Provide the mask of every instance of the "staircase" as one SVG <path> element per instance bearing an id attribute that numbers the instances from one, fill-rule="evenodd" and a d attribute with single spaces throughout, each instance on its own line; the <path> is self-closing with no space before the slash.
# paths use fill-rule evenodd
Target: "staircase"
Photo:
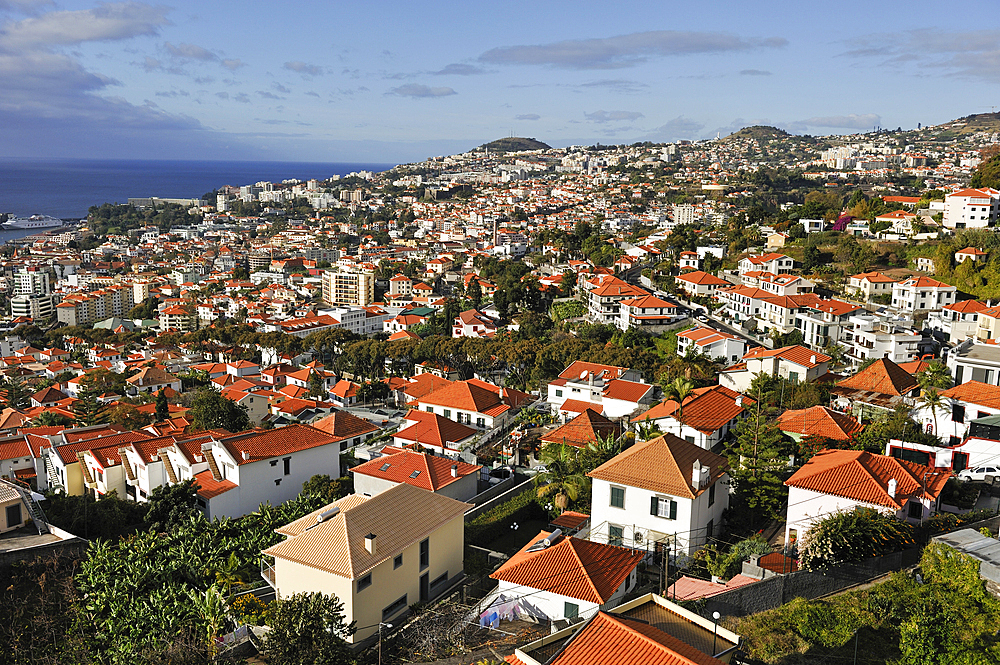
<path id="1" fill-rule="evenodd" d="M 206 444 L 207 448 L 203 446 L 203 450 L 214 480 L 218 482 L 224 479 L 223 478 L 211 448 L 211 444 Z"/>
<path id="2" fill-rule="evenodd" d="M 41 507 L 33 497 L 29 490 L 18 485 L 4 480 L 0 480 L 1 483 L 13 489 L 19 493 L 29 515 L 38 531 L 39 535 L 50 533 L 50 529 L 45 515 Z"/>
<path id="3" fill-rule="evenodd" d="M 169 452 L 170 448 L 166 448 L 157 450 L 169 480 L 170 484 L 178 484 L 178 479 L 172 464 L 167 453 Z"/>

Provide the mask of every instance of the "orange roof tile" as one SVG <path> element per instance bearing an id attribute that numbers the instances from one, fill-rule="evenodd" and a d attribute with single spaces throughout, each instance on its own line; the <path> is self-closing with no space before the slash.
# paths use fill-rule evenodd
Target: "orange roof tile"
<path id="1" fill-rule="evenodd" d="M 986 407 L 1000 409 L 1000 386 L 991 385 L 977 381 L 970 381 L 940 392 L 942 397 L 954 399 L 959 401 Z"/>
<path id="2" fill-rule="evenodd" d="M 628 548 L 561 536 L 551 546 L 529 552 L 538 540 L 548 537 L 550 532 L 542 531 L 492 574 L 491 578 L 535 589 L 543 590 L 597 604 L 605 604 L 641 561 L 646 553 Z"/>
<path id="3" fill-rule="evenodd" d="M 778 419 L 779 428 L 785 432 L 791 432 L 808 436 L 818 436 L 841 441 L 847 441 L 863 429 L 862 425 L 849 414 L 834 411 L 826 407 L 817 405 L 806 409 L 785 411 Z"/>
<path id="4" fill-rule="evenodd" d="M 257 429 L 221 438 L 220 442 L 240 465 L 325 445 L 340 441 L 337 437 L 308 425 L 298 423 L 270 430 Z"/>
<path id="5" fill-rule="evenodd" d="M 313 423 L 313 427 L 336 437 L 341 440 L 380 430 L 376 425 L 347 411 L 335 411 Z"/>
<path id="6" fill-rule="evenodd" d="M 839 387 L 878 393 L 885 395 L 902 396 L 908 394 L 918 387 L 917 380 L 898 365 L 886 358 L 877 360 L 866 368 L 854 375 L 837 383 Z"/>
<path id="7" fill-rule="evenodd" d="M 927 498 L 936 499 L 944 487 L 951 474 L 949 470 L 922 465 L 888 456 L 853 450 L 824 450 L 811 459 L 785 482 L 787 486 L 800 488 L 850 499 L 863 503 L 887 507 L 897 510 L 902 508 L 910 498 L 919 499 L 926 493 Z M 894 498 L 888 494 L 888 483 L 894 479 L 897 484 Z"/>
<path id="8" fill-rule="evenodd" d="M 590 477 L 678 497 L 694 499 L 728 472 L 729 464 L 726 458 L 670 434 L 666 434 L 648 441 L 637 443 L 587 474 Z M 693 464 L 697 461 L 711 469 L 709 483 L 695 491 L 691 484 Z"/>
<path id="9" fill-rule="evenodd" d="M 584 412 L 542 438 L 543 443 L 556 443 L 579 447 L 583 447 L 592 442 L 596 441 L 598 437 L 605 438 L 610 435 L 616 438 L 622 433 L 621 425 L 610 420 L 591 408 L 587 408 Z"/>
<path id="10" fill-rule="evenodd" d="M 230 480 L 215 481 L 210 470 L 206 470 L 194 475 L 196 486 L 196 491 L 199 496 L 205 499 L 211 499 L 228 491 L 238 486 Z"/>
<path id="11" fill-rule="evenodd" d="M 408 441 L 412 441 L 416 444 L 428 445 L 444 448 L 455 448 L 454 444 L 464 440 L 476 434 L 477 430 L 449 419 L 439 414 L 413 409 L 406 416 L 407 420 L 418 420 L 415 424 L 395 433 L 393 437 Z"/>
<path id="12" fill-rule="evenodd" d="M 365 475 L 397 483 L 403 483 L 434 492 L 466 476 L 478 473 L 481 467 L 458 460 L 407 450 L 403 450 L 393 454 L 375 458 L 351 469 L 352 473 Z M 452 475 L 452 466 L 456 467 L 457 476 Z"/>
<path id="13" fill-rule="evenodd" d="M 682 419 L 683 423 L 703 433 L 710 434 L 719 430 L 727 423 L 744 412 L 744 403 L 749 404 L 753 401 L 724 386 L 717 385 L 693 390 L 690 396 L 684 400 Z M 677 401 L 668 399 L 654 406 L 649 410 L 634 417 L 631 422 L 639 422 L 670 417 L 677 421 Z"/>

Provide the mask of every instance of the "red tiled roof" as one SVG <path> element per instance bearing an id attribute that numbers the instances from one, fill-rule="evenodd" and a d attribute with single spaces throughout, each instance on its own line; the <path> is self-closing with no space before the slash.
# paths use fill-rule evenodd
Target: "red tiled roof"
<path id="1" fill-rule="evenodd" d="M 587 623 L 549 663 L 549 665 L 722 665 L 722 661 L 643 621 L 600 611 Z"/>
<path id="2" fill-rule="evenodd" d="M 719 430 L 728 422 L 742 414 L 744 410 L 743 402 L 749 404 L 754 402 L 726 387 L 717 385 L 704 388 L 695 389 L 685 401 L 682 416 L 683 423 L 703 433 L 710 434 Z M 677 404 L 676 400 L 666 400 L 633 418 L 631 422 L 639 422 L 670 417 L 676 420 Z M 742 404 L 736 404 L 739 398 Z"/>
<path id="3" fill-rule="evenodd" d="M 603 414 L 603 405 L 586 401 L 573 399 L 567 399 L 559 408 L 559 412 L 574 413 L 582 414 L 588 410 L 590 410 Z"/>
<path id="4" fill-rule="evenodd" d="M 666 434 L 648 441 L 637 443 L 587 474 L 590 477 L 678 497 L 693 499 L 701 494 L 728 472 L 729 464 L 726 458 L 670 434 Z M 706 485 L 696 490 L 691 485 L 693 466 L 695 460 L 710 468 L 710 478 Z"/>
<path id="5" fill-rule="evenodd" d="M 481 386 L 468 381 L 456 381 L 419 399 L 420 403 L 447 407 L 485 414 L 503 405 L 498 394 Z"/>
<path id="6" fill-rule="evenodd" d="M 407 450 L 403 450 L 393 454 L 375 458 L 351 469 L 352 473 L 365 475 L 397 483 L 403 483 L 434 492 L 462 478 L 479 472 L 481 467 L 458 460 Z M 457 466 L 457 476 L 452 476 L 452 466 Z"/>
<path id="7" fill-rule="evenodd" d="M 1000 387 L 976 381 L 970 381 L 940 392 L 941 397 L 954 399 L 963 402 L 991 408 L 1000 409 Z"/>
<path id="8" fill-rule="evenodd" d="M 228 479 L 219 481 L 215 480 L 210 470 L 205 470 L 195 475 L 197 494 L 204 499 L 211 499 L 228 491 L 238 486 Z"/>
<path id="9" fill-rule="evenodd" d="M 578 360 L 573 362 L 559 374 L 559 378 L 570 380 L 579 380 L 584 371 L 599 376 L 603 372 L 605 373 L 603 379 L 608 380 L 617 379 L 627 371 L 627 368 L 599 364 L 581 361 Z"/>
<path id="10" fill-rule="evenodd" d="M 346 411 L 335 411 L 313 423 L 313 427 L 334 436 L 337 440 L 341 440 L 380 430 L 379 427 L 366 420 Z"/>
<path id="11" fill-rule="evenodd" d="M 790 432 L 810 436 L 819 436 L 834 440 L 847 441 L 863 429 L 862 425 L 849 414 L 834 411 L 826 407 L 817 405 L 806 409 L 785 411 L 778 419 L 779 428 L 785 432 Z"/>
<path id="12" fill-rule="evenodd" d="M 714 596 L 733 589 L 760 581 L 756 578 L 738 574 L 727 582 L 723 583 L 683 576 L 668 588 L 666 595 L 676 601 L 691 601 Z"/>
<path id="13" fill-rule="evenodd" d="M 919 386 L 916 379 L 892 361 L 886 358 L 877 360 L 866 368 L 854 375 L 837 383 L 839 387 L 878 393 L 885 395 L 902 396 L 908 394 Z"/>
<path id="14" fill-rule="evenodd" d="M 816 455 L 785 482 L 787 486 L 800 488 L 850 499 L 863 503 L 887 507 L 897 510 L 902 508 L 911 497 L 917 499 L 924 496 L 936 500 L 951 474 L 949 470 L 922 465 L 888 456 L 853 450 L 825 450 Z M 894 479 L 897 484 L 894 498 L 888 494 L 888 483 Z"/>
<path id="15" fill-rule="evenodd" d="M 0 461 L 5 460 L 13 460 L 25 457 L 33 457 L 32 452 L 25 438 L 21 437 L 10 441 L 0 442 Z"/>
<path id="16" fill-rule="evenodd" d="M 677 276 L 675 279 L 682 281 L 700 285 L 729 285 L 729 282 L 704 271 L 694 271 Z"/>
<path id="17" fill-rule="evenodd" d="M 585 523 L 591 517 L 589 515 L 573 511 L 567 510 L 551 521 L 551 525 L 561 528 L 576 529 Z"/>
<path id="18" fill-rule="evenodd" d="M 644 552 L 628 548 L 561 536 L 551 546 L 535 551 L 528 551 L 537 541 L 550 535 L 548 531 L 542 531 L 492 574 L 491 578 L 598 604 L 606 603 L 644 557 Z"/>
<path id="19" fill-rule="evenodd" d="M 974 299 L 970 299 L 943 306 L 942 309 L 953 311 L 959 313 L 976 313 L 981 312 L 987 309 L 987 305 Z"/>
<path id="20" fill-rule="evenodd" d="M 413 409 L 406 416 L 407 420 L 417 420 L 418 422 L 394 434 L 394 438 L 398 438 L 407 441 L 412 441 L 416 444 L 430 445 L 443 448 L 454 448 L 454 444 L 470 437 L 477 433 L 475 429 L 451 420 L 439 414 Z"/>
<path id="21" fill-rule="evenodd" d="M 596 441 L 598 436 L 605 438 L 610 435 L 616 438 L 622 433 L 622 426 L 610 420 L 597 411 L 587 408 L 584 412 L 542 438 L 543 443 L 556 443 L 579 447 L 583 447 L 592 442 Z"/>
<path id="22" fill-rule="evenodd" d="M 813 368 L 822 363 L 829 362 L 831 357 L 822 353 L 817 352 L 800 345 L 793 345 L 770 350 L 765 347 L 756 347 L 747 352 L 743 357 L 744 360 L 753 358 L 772 357 L 776 356 L 807 368 Z"/>
<path id="23" fill-rule="evenodd" d="M 334 443 L 339 440 L 333 435 L 305 424 L 296 423 L 285 427 L 268 430 L 253 430 L 221 438 L 220 442 L 229 451 L 233 458 L 240 465 Z M 247 456 L 243 457 L 244 451 Z"/>

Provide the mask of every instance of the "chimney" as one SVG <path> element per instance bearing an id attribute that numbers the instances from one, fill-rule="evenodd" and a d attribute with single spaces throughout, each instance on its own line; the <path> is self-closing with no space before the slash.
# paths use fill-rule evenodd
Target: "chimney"
<path id="1" fill-rule="evenodd" d="M 707 486 L 710 480 L 711 475 L 710 466 L 706 465 L 701 468 L 701 487 Z"/>
<path id="2" fill-rule="evenodd" d="M 810 358 L 811 365 L 812 364 L 816 364 L 817 360 L 817 356 L 814 354 L 812 354 Z"/>
<path id="3" fill-rule="evenodd" d="M 451 475 L 454 479 L 458 477 L 458 466 L 456 465 L 452 465 L 451 468 Z"/>
<path id="4" fill-rule="evenodd" d="M 589 384 L 592 388 L 594 386 L 594 382 L 595 376 L 593 372 L 588 372 L 588 378 Z"/>
<path id="5" fill-rule="evenodd" d="M 365 538 L 365 548 L 368 553 L 372 555 L 376 555 L 376 535 L 370 532 Z"/>
<path id="6" fill-rule="evenodd" d="M 738 407 L 742 407 L 743 397 L 742 395 L 738 395 L 735 399 L 735 405 Z"/>
<path id="7" fill-rule="evenodd" d="M 891 498 L 895 499 L 896 495 L 897 483 L 896 479 L 892 478 L 888 483 L 887 492 L 890 497 Z"/>
<path id="8" fill-rule="evenodd" d="M 499 398 L 501 401 L 503 400 L 505 395 L 504 392 L 504 388 L 501 386 L 499 389 Z"/>
<path id="9" fill-rule="evenodd" d="M 691 482 L 693 489 L 697 490 L 700 489 L 701 483 L 701 472 L 702 466 L 699 460 L 696 460 L 693 464 Z"/>
<path id="10" fill-rule="evenodd" d="M 242 456 L 243 460 L 247 460 L 249 459 L 249 455 L 248 452 L 244 451 L 242 451 Z"/>

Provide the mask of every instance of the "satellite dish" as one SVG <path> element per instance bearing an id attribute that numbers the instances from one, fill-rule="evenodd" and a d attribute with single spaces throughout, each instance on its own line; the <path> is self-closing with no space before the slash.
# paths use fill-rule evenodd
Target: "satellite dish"
<path id="1" fill-rule="evenodd" d="M 585 370 L 581 372 L 580 377 L 581 380 L 587 379 L 588 375 L 588 371 L 586 370 Z"/>

